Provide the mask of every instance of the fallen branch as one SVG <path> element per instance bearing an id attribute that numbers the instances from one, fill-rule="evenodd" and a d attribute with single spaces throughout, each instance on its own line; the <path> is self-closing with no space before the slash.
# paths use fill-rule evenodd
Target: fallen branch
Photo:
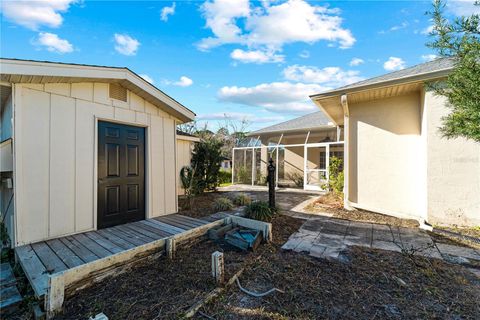
<path id="1" fill-rule="evenodd" d="M 273 288 L 263 293 L 256 293 L 248 290 L 242 287 L 239 281 L 238 277 L 237 276 L 235 280 L 240 290 L 245 293 L 252 296 L 257 297 L 262 297 L 270 294 L 277 291 L 281 293 L 285 293 L 285 292 L 277 288 Z"/>

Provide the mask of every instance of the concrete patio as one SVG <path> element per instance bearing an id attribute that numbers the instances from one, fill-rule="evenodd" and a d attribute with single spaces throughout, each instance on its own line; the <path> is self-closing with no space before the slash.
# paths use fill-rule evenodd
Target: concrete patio
<path id="1" fill-rule="evenodd" d="M 298 231 L 292 235 L 282 248 L 299 252 L 305 252 L 314 257 L 320 258 L 341 259 L 341 252 L 352 246 L 357 246 L 399 252 L 408 252 L 432 258 L 442 259 L 449 262 L 470 265 L 477 265 L 480 261 L 480 250 L 472 248 L 457 246 L 436 242 L 423 230 L 370 223 L 358 222 L 320 216 L 307 220 Z M 472 271 L 478 274 L 479 270 L 474 268 Z"/>

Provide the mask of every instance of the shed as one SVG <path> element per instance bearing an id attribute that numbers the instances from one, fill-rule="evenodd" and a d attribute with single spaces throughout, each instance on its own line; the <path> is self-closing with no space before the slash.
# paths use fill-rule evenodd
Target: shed
<path id="1" fill-rule="evenodd" d="M 174 213 L 177 211 L 177 170 L 176 166 L 177 148 L 176 125 L 193 120 L 196 114 L 127 68 L 7 59 L 1 59 L 1 146 L 2 194 L 0 206 L 2 214 L 7 210 L 6 226 L 14 247 L 26 244 Z"/>
<path id="2" fill-rule="evenodd" d="M 180 180 L 180 171 L 183 167 L 191 165 L 192 152 L 196 142 L 200 142 L 200 138 L 196 136 L 182 131 L 177 129 L 177 159 L 176 157 L 177 163 L 177 189 L 178 195 L 184 195 L 184 190 L 182 187 Z"/>

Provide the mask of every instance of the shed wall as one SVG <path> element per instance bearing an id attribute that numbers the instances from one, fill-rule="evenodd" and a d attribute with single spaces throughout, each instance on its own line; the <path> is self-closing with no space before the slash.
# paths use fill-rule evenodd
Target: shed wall
<path id="1" fill-rule="evenodd" d="M 177 165 L 176 170 L 177 188 L 177 192 L 179 195 L 183 195 L 184 193 L 180 180 L 180 176 L 179 174 L 182 167 L 186 166 L 190 166 L 191 162 L 191 158 L 192 146 L 194 142 L 186 140 L 177 139 Z"/>
<path id="2" fill-rule="evenodd" d="M 58 84 L 15 84 L 15 91 L 15 164 L 16 176 L 15 180 L 16 196 L 16 245 L 24 244 L 70 234 L 96 229 L 96 187 L 97 183 L 96 170 L 97 163 L 96 154 L 97 143 L 96 128 L 96 119 L 118 122 L 146 127 L 147 138 L 146 147 L 146 216 L 150 218 L 176 212 L 177 207 L 176 203 L 175 118 L 160 110 L 155 106 L 129 91 L 127 102 L 109 99 L 107 83 L 60 83 Z"/>

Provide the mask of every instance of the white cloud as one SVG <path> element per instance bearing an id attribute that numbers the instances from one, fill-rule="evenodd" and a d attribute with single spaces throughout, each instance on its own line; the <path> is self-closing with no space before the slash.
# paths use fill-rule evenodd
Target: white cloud
<path id="1" fill-rule="evenodd" d="M 480 6 L 474 6 L 475 0 L 456 0 L 454 1 L 447 1 L 447 9 L 454 14 L 458 16 L 469 16 L 473 14 L 480 14 Z"/>
<path id="2" fill-rule="evenodd" d="M 350 70 L 345 71 L 338 67 L 328 67 L 320 69 L 313 66 L 306 66 L 295 65 L 287 67 L 283 71 L 283 75 L 287 80 L 311 83 L 318 83 L 330 88 L 338 87 L 342 86 L 363 80 L 363 78 L 359 76 L 359 72 Z"/>
<path id="3" fill-rule="evenodd" d="M 304 51 L 300 52 L 299 57 L 303 58 L 305 59 L 310 57 L 310 52 L 307 50 L 302 50 Z"/>
<path id="4" fill-rule="evenodd" d="M 115 42 L 115 50 L 121 54 L 129 56 L 131 56 L 135 55 L 140 45 L 140 42 L 126 34 L 117 34 L 117 32 L 114 36 Z"/>
<path id="5" fill-rule="evenodd" d="M 152 84 L 154 84 L 154 82 L 153 78 L 152 78 L 146 74 L 139 74 L 140 78 L 141 77 L 148 82 Z"/>
<path id="6" fill-rule="evenodd" d="M 62 24 L 63 20 L 61 13 L 68 11 L 70 5 L 79 1 L 75 0 L 41 0 L 33 1 L 18 0 L 14 1 L 0 1 L 1 11 L 5 18 L 15 23 L 36 31 L 41 26 L 45 26 L 54 28 L 58 27 Z"/>
<path id="7" fill-rule="evenodd" d="M 329 88 L 316 84 L 293 83 L 287 82 L 274 82 L 272 83 L 265 83 L 252 87 L 225 86 L 219 90 L 218 97 L 220 101 L 228 102 L 263 108 L 269 111 L 276 112 L 297 112 L 314 111 L 316 108 L 308 97 L 313 94 L 327 90 Z"/>
<path id="8" fill-rule="evenodd" d="M 179 81 L 173 83 L 173 85 L 184 87 L 187 87 L 192 85 L 193 84 L 193 80 L 185 76 L 181 76 L 179 80 Z"/>
<path id="9" fill-rule="evenodd" d="M 170 7 L 166 6 L 162 8 L 161 15 L 161 20 L 166 22 L 167 21 L 168 21 L 169 16 L 174 15 L 176 6 L 175 1 Z"/>
<path id="10" fill-rule="evenodd" d="M 60 54 L 72 52 L 74 49 L 72 44 L 67 40 L 59 38 L 56 34 L 45 32 L 40 32 L 38 38 L 34 42 L 35 45 L 43 47 L 47 50 L 51 52 L 61 53 Z"/>
<path id="11" fill-rule="evenodd" d="M 285 120 L 283 116 L 260 116 L 253 114 L 249 113 L 233 112 L 225 112 L 223 113 L 216 113 L 202 114 L 197 116 L 196 119 L 201 121 L 210 120 L 223 120 L 227 119 L 235 121 L 241 121 L 246 120 L 250 122 L 259 123 L 263 123 L 279 121 Z"/>
<path id="12" fill-rule="evenodd" d="M 236 49 L 230 53 L 231 58 L 240 62 L 245 63 L 255 63 L 259 64 L 268 63 L 276 63 L 284 61 L 284 56 L 282 55 L 275 54 L 274 51 L 265 51 L 257 50 L 245 51 L 241 49 Z"/>
<path id="13" fill-rule="evenodd" d="M 422 55 L 421 58 L 423 61 L 430 61 L 435 60 L 438 56 L 434 54 L 425 54 L 427 55 Z"/>
<path id="14" fill-rule="evenodd" d="M 403 59 L 396 57 L 390 57 L 383 65 L 384 69 L 388 71 L 392 71 L 404 69 L 406 65 L 405 66 L 405 62 Z"/>
<path id="15" fill-rule="evenodd" d="M 352 66 L 358 66 L 365 63 L 365 61 L 363 59 L 359 58 L 354 58 L 350 61 L 349 65 Z"/>
<path id="16" fill-rule="evenodd" d="M 325 7 L 312 5 L 303 0 L 288 0 L 282 3 L 266 1 L 262 1 L 260 6 L 255 3 L 251 3 L 247 0 L 209 0 L 202 5 L 201 9 L 206 20 L 206 27 L 212 31 L 213 36 L 201 40 L 198 44 L 199 50 L 207 50 L 225 44 L 237 44 L 246 46 L 251 50 L 269 50 L 275 52 L 282 50 L 283 45 L 296 42 L 314 43 L 323 40 L 338 44 L 340 48 L 349 48 L 355 43 L 355 39 L 349 30 L 342 27 L 343 20 L 339 15 L 339 11 Z"/>
<path id="17" fill-rule="evenodd" d="M 432 33 L 434 29 L 434 25 L 431 25 L 421 30 L 420 33 L 424 35 L 430 35 L 430 33 Z"/>

